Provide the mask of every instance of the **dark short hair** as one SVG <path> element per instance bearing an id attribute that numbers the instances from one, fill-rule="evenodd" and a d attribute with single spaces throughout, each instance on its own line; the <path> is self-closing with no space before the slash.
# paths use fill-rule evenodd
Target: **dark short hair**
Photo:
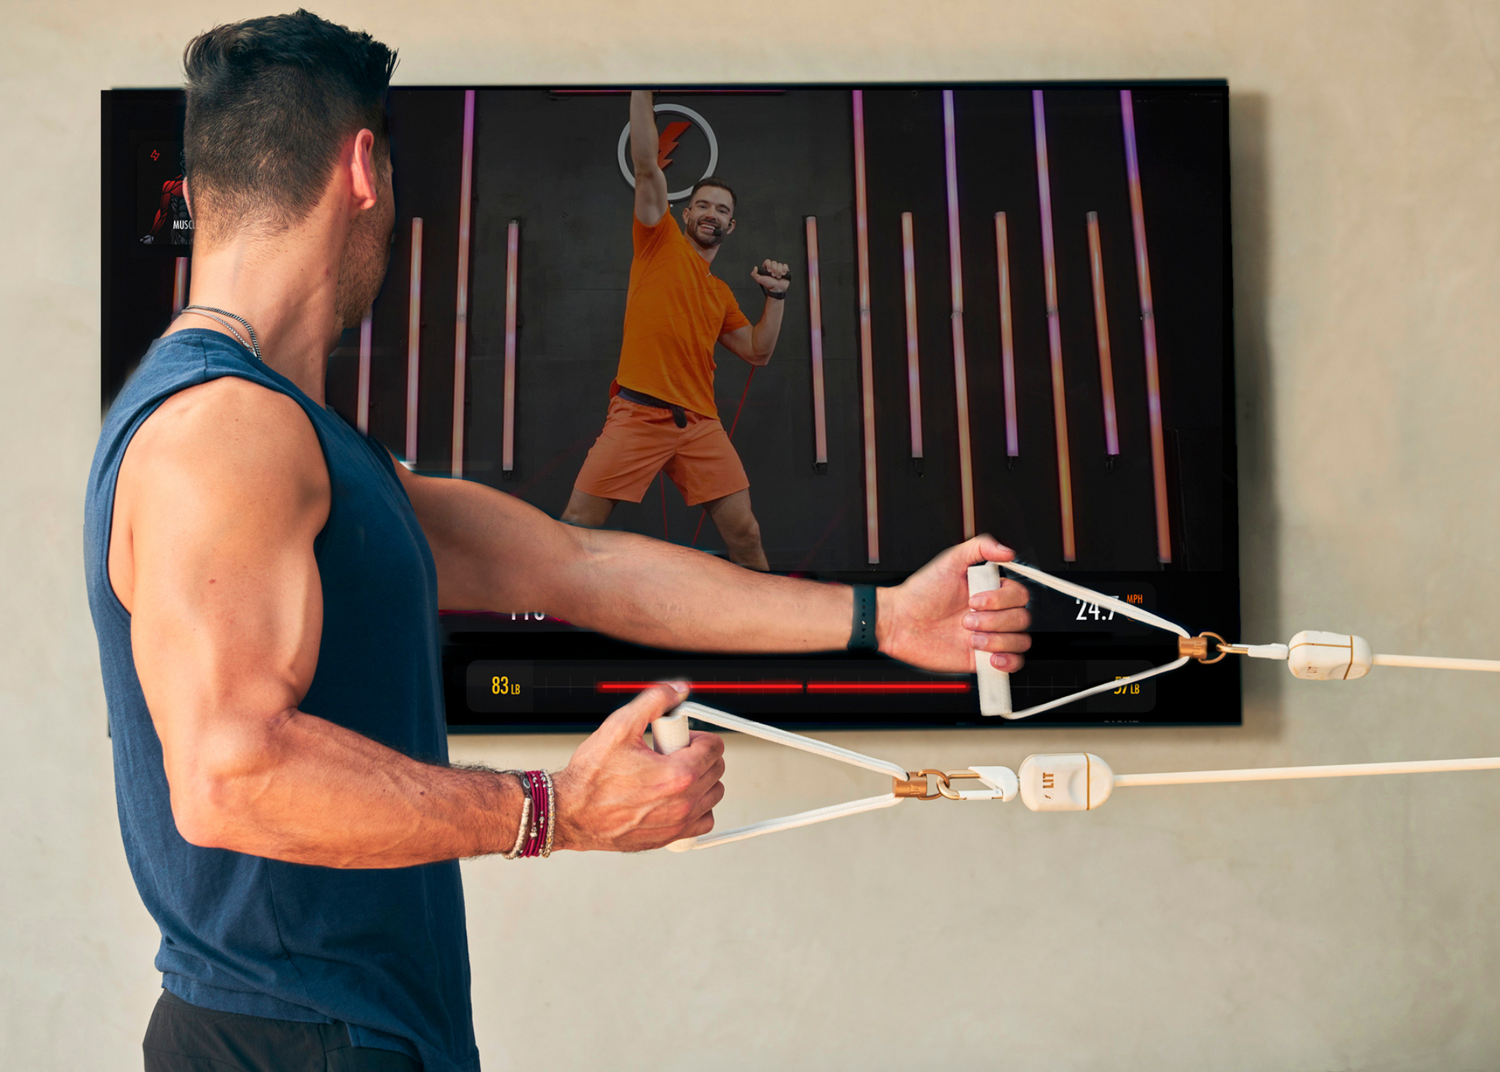
<path id="1" fill-rule="evenodd" d="M 737 207 L 737 195 L 729 184 L 716 176 L 706 176 L 694 185 L 688 197 L 690 203 L 702 187 L 711 187 L 723 189 L 731 195 L 732 210 Z"/>
<path id="2" fill-rule="evenodd" d="M 232 228 L 255 220 L 287 225 L 303 220 L 321 197 L 344 140 L 361 129 L 372 129 L 380 146 L 388 146 L 384 99 L 396 61 L 395 52 L 366 33 L 353 31 L 300 9 L 292 14 L 263 17 L 216 27 L 191 40 L 184 53 L 187 99 L 184 132 L 184 161 L 191 195 L 212 205 L 213 226 Z"/>

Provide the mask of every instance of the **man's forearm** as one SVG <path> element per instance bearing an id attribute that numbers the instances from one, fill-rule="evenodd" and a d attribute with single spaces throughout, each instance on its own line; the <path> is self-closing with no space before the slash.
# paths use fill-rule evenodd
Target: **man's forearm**
<path id="1" fill-rule="evenodd" d="M 649 646 L 682 650 L 752 652 L 793 652 L 843 649 L 849 641 L 853 610 L 852 590 L 846 586 L 755 573 L 698 551 L 632 534 L 603 530 L 578 530 L 585 552 L 572 568 L 574 573 L 557 586 L 557 614 L 580 625 Z"/>
<path id="2" fill-rule="evenodd" d="M 654 106 L 654 94 L 650 91 L 635 90 L 631 92 L 630 109 L 630 140 L 633 169 L 637 175 L 658 166 L 659 133 L 656 126 Z"/>
<path id="3" fill-rule="evenodd" d="M 522 807 L 522 790 L 514 777 L 489 771 L 460 769 L 421 763 L 350 730 L 312 715 L 294 710 L 269 723 L 236 723 L 238 728 L 206 732 L 193 771 L 169 768 L 174 812 L 181 834 L 192 843 L 297 863 L 339 868 L 392 868 L 505 851 L 514 844 Z"/>
<path id="4" fill-rule="evenodd" d="M 766 298 L 766 306 L 760 320 L 752 329 L 752 344 L 762 364 L 768 362 L 776 346 L 783 321 L 785 301 Z"/>

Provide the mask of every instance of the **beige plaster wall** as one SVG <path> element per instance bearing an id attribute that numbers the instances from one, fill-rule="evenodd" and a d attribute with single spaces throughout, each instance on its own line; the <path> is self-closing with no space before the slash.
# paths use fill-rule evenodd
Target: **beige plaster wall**
<path id="1" fill-rule="evenodd" d="M 915 1064 L 1052 1069 L 1475 1069 L 1500 1067 L 1500 922 L 1496 915 L 1500 780 L 1469 776 L 1129 791 L 1095 814 L 1044 816 L 1001 805 L 919 805 L 706 854 L 467 864 L 477 1026 L 487 1068 L 895 1069 Z M 1500 212 L 1500 4 L 1193 0 L 777 4 L 336 2 L 319 9 L 400 46 L 404 83 L 1228 76 L 1232 89 L 1234 223 L 1247 637 L 1271 641 L 1306 627 L 1357 630 L 1388 650 L 1495 655 L 1500 473 Z M 173 83 L 185 39 L 210 24 L 261 12 L 241 4 L 9 3 L 0 12 L 0 148 L 4 152 L 0 279 L 0 1048 L 6 1068 L 138 1069 L 140 1035 L 155 993 L 154 930 L 129 883 L 117 832 L 97 660 L 81 582 L 81 498 L 98 419 L 98 90 Z M 1272 664 L 1250 665 L 1243 729 L 846 735 L 840 742 L 916 765 L 1013 764 L 1030 751 L 1090 748 L 1124 771 L 1500 753 L 1500 680 L 1392 670 L 1346 686 L 1297 683 Z M 726 823 L 879 790 L 873 781 L 744 740 L 732 741 Z M 456 755 L 512 765 L 565 762 L 569 741 L 459 739 Z"/>

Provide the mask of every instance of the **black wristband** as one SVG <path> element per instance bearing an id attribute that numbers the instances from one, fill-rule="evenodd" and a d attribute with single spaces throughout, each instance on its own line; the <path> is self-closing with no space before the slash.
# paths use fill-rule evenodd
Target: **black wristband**
<path id="1" fill-rule="evenodd" d="M 878 650 L 876 634 L 877 599 L 875 586 L 856 584 L 853 588 L 853 618 L 851 636 L 847 646 L 847 650 Z"/>
<path id="2" fill-rule="evenodd" d="M 773 292 L 763 286 L 761 288 L 768 299 L 782 301 L 786 299 L 787 291 L 777 292 Z"/>

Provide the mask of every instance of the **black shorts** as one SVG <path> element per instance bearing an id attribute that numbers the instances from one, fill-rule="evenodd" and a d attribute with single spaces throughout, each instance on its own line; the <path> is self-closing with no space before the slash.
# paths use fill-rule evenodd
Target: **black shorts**
<path id="1" fill-rule="evenodd" d="M 404 1054 L 386 1050 L 352 1046 L 346 1024 L 321 1024 L 282 1020 L 210 1010 L 195 1006 L 164 989 L 151 1017 L 143 1043 L 145 1072 L 420 1072 L 421 1064 Z"/>

